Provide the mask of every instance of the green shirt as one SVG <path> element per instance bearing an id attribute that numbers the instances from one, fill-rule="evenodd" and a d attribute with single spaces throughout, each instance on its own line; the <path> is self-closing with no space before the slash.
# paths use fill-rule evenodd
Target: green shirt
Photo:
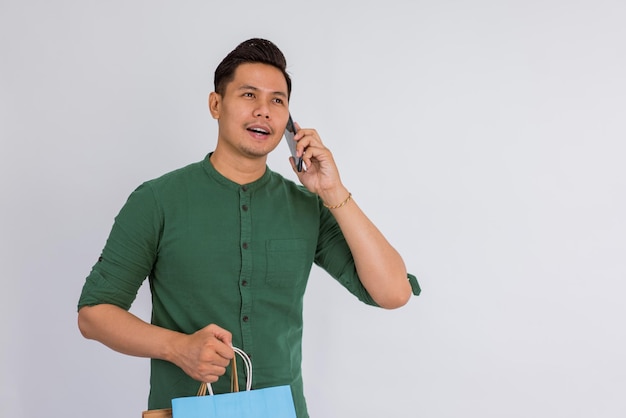
<path id="1" fill-rule="evenodd" d="M 350 251 L 334 218 L 316 195 L 266 168 L 264 175 L 252 184 L 240 185 L 229 180 L 216 171 L 207 156 L 204 160 L 144 183 L 132 193 L 116 218 L 101 256 L 88 276 L 79 301 L 79 307 L 106 303 L 129 309 L 143 281 L 148 276 L 152 295 L 152 324 L 190 334 L 212 323 L 230 331 L 233 336 L 233 344 L 251 355 L 253 366 L 253 388 L 291 385 L 298 417 L 307 417 L 301 372 L 301 354 L 303 298 L 312 262 L 318 264 L 363 302 L 376 305 L 359 280 Z M 174 364 L 152 358 L 149 409 L 168 408 L 172 398 L 195 395 L 199 385 Z M 229 392 L 229 378 L 223 378 L 213 385 L 215 393 Z M 408 275 L 416 295 L 420 292 L 414 277 Z M 245 381 L 244 366 L 238 368 L 241 382 Z"/>

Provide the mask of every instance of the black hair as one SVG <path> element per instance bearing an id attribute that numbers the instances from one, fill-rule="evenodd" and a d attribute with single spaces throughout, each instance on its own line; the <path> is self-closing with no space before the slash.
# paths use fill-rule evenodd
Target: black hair
<path id="1" fill-rule="evenodd" d="M 270 41 L 258 38 L 252 38 L 241 43 L 224 58 L 215 70 L 214 81 L 214 88 L 217 93 L 223 96 L 225 92 L 227 84 L 233 80 L 235 72 L 238 66 L 245 63 L 261 63 L 274 66 L 282 72 L 287 82 L 288 96 L 290 96 L 291 90 L 291 79 L 286 70 L 286 61 L 285 57 L 278 47 Z"/>

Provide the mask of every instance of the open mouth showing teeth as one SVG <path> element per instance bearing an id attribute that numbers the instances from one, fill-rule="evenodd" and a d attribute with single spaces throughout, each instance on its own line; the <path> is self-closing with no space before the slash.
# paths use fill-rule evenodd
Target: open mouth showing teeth
<path id="1" fill-rule="evenodd" d="M 262 129 L 256 128 L 250 128 L 247 130 L 258 134 L 267 135 L 270 133 Z"/>

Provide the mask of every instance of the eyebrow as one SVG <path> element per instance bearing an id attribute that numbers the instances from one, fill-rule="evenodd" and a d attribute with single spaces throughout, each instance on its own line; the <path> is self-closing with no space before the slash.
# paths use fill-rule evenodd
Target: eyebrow
<path id="1" fill-rule="evenodd" d="M 242 86 L 238 87 L 238 90 L 246 90 L 259 91 L 260 89 L 254 86 L 250 85 L 240 85 Z M 286 98 L 288 97 L 286 93 L 282 91 L 276 91 L 272 92 L 273 95 L 277 95 Z"/>

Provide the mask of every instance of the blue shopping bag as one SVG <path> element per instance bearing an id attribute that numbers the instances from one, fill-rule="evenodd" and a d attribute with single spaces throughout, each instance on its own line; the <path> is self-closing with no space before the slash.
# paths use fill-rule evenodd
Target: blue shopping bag
<path id="1" fill-rule="evenodd" d="M 276 386 L 262 389 L 214 395 L 177 398 L 172 400 L 173 418 L 296 418 L 296 414 L 290 386 Z"/>
<path id="2" fill-rule="evenodd" d="M 186 397 L 172 399 L 172 410 L 173 418 L 296 418 L 296 413 L 290 386 L 287 385 L 251 390 L 252 376 L 252 367 L 250 359 L 241 349 L 234 348 L 235 352 L 243 358 L 246 368 L 247 382 L 245 391 L 237 392 L 237 384 L 232 388 L 236 392 L 214 395 L 212 394 L 211 385 L 206 385 L 210 395 Z M 233 376 L 236 376 L 236 370 L 233 370 Z"/>

